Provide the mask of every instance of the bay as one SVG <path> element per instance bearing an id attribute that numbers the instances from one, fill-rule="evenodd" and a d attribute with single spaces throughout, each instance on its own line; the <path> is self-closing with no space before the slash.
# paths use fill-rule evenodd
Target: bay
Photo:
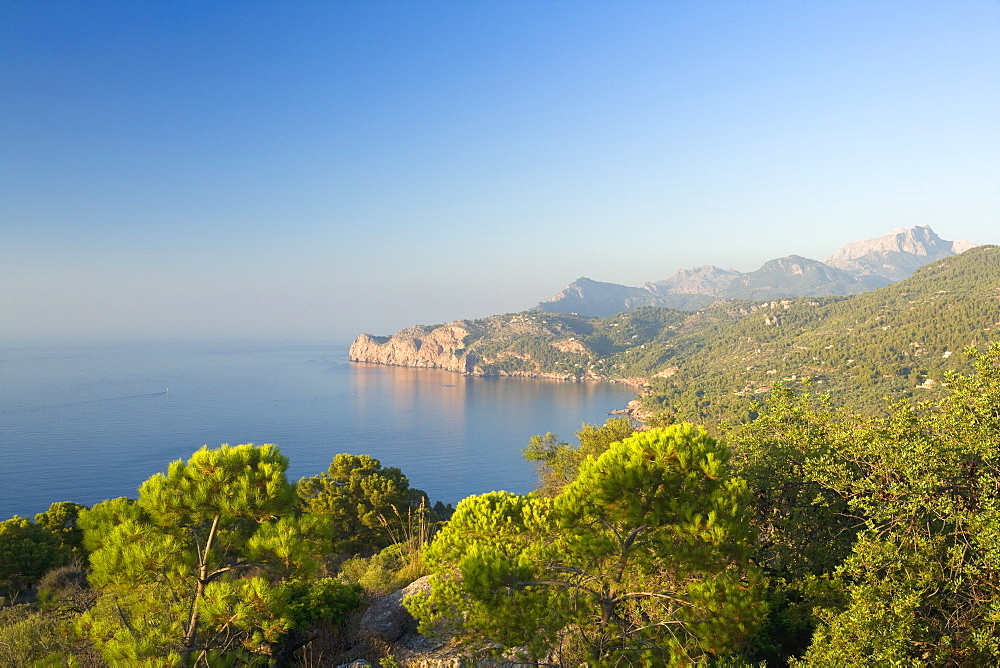
<path id="1" fill-rule="evenodd" d="M 345 345 L 212 344 L 206 345 L 28 345 L 0 350 L 0 520 L 16 514 L 31 517 L 55 501 L 72 501 L 88 505 L 119 496 L 135 497 L 137 485 L 175 460 L 187 458 L 202 445 L 275 442 L 290 460 L 290 480 L 324 471 L 336 453 L 371 454 L 385 465 L 398 467 L 433 500 L 455 503 L 467 495 L 502 489 L 524 494 L 534 486 L 535 470 L 519 453 L 532 435 L 552 431 L 569 441 L 582 422 L 603 423 L 612 410 L 622 407 L 634 395 L 628 387 L 610 384 L 500 378 L 472 378 L 445 371 L 349 363 Z"/>

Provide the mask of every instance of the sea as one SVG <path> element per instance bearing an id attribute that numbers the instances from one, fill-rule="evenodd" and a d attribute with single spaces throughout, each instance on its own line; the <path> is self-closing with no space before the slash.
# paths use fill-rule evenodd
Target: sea
<path id="1" fill-rule="evenodd" d="M 205 444 L 275 443 L 289 460 L 289 480 L 323 473 L 337 453 L 367 454 L 404 472 L 412 486 L 426 491 L 432 502 L 456 503 L 467 496 L 499 489 L 525 494 L 535 486 L 535 465 L 524 460 L 521 451 L 533 435 L 553 432 L 572 443 L 582 423 L 600 424 L 635 395 L 629 387 L 607 383 L 471 377 L 440 370 L 404 368 L 348 362 L 348 346 L 337 345 L 215 342 L 208 344 L 31 344 L 0 347 L 0 520 L 16 515 L 32 517 L 57 500 L 89 505 L 120 496 L 135 498 L 138 485 L 174 460 L 185 459 Z"/>

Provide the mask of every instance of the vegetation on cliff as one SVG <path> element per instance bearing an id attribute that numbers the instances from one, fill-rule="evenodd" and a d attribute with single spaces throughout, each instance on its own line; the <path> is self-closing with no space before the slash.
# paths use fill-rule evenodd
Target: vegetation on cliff
<path id="1" fill-rule="evenodd" d="M 515 375 L 622 381 L 639 384 L 647 409 L 671 412 L 688 421 L 740 421 L 746 416 L 753 398 L 781 385 L 800 387 L 806 380 L 830 396 L 834 405 L 872 410 L 884 396 L 931 398 L 940 396 L 944 372 L 966 368 L 961 350 L 1000 339 L 1000 246 L 982 246 L 919 268 L 910 278 L 875 291 L 846 297 L 802 298 L 763 302 L 721 301 L 694 313 L 647 306 L 605 319 L 536 312 L 499 315 L 475 321 L 461 321 L 444 327 L 460 326 L 465 335 L 448 354 L 462 355 L 470 374 Z M 418 337 L 412 329 L 383 341 L 390 348 L 405 340 L 416 347 L 436 330 L 424 327 Z"/>

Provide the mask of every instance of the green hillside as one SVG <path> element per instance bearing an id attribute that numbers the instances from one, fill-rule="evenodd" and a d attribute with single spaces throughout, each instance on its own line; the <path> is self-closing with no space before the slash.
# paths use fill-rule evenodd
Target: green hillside
<path id="1" fill-rule="evenodd" d="M 557 374 L 570 377 L 630 381 L 640 386 L 646 407 L 671 411 L 691 420 L 742 419 L 755 399 L 777 384 L 796 386 L 809 379 L 817 391 L 831 394 L 834 404 L 866 409 L 878 404 L 883 396 L 935 398 L 945 370 L 965 368 L 964 348 L 1000 339 L 1000 246 L 983 246 L 920 268 L 910 278 L 876 291 L 846 297 L 800 298 L 771 301 L 722 301 L 693 313 L 648 306 L 605 319 L 536 312 L 508 314 L 463 323 L 469 332 L 463 353 L 475 355 L 477 374 Z"/>
<path id="2" fill-rule="evenodd" d="M 928 398 L 937 397 L 945 369 L 962 369 L 968 364 L 962 352 L 968 346 L 982 346 L 1000 337 L 1000 247 L 984 247 L 920 268 L 911 278 L 876 291 L 836 300 L 795 299 L 765 304 L 719 304 L 699 314 L 706 322 L 691 335 L 691 343 L 677 359 L 678 372 L 669 378 L 651 380 L 653 393 L 646 404 L 675 407 L 691 417 L 729 417 L 739 406 L 746 406 L 745 397 L 765 392 L 777 383 L 792 385 L 811 379 L 818 391 L 831 394 L 834 404 L 862 408 L 876 405 L 883 396 L 903 397 L 915 395 Z"/>

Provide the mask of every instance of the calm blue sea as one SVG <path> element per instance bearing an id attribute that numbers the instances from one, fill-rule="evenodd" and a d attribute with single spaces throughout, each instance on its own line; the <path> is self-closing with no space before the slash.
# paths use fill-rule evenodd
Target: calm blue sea
<path id="1" fill-rule="evenodd" d="M 187 457 L 204 444 L 276 443 L 290 460 L 290 480 L 324 471 L 336 453 L 371 454 L 387 466 L 400 467 L 414 486 L 425 490 L 433 501 L 456 502 L 467 495 L 500 489 L 523 493 L 534 487 L 534 469 L 519 453 L 532 435 L 552 431 L 570 441 L 582 422 L 603 423 L 610 411 L 623 407 L 634 394 L 626 387 L 608 384 L 465 377 L 450 372 L 348 363 L 346 346 L 212 345 L 9 347 L 0 351 L 0 519 L 44 511 L 52 501 L 68 500 L 89 505 L 116 496 L 135 496 L 136 486 L 173 460 Z"/>

